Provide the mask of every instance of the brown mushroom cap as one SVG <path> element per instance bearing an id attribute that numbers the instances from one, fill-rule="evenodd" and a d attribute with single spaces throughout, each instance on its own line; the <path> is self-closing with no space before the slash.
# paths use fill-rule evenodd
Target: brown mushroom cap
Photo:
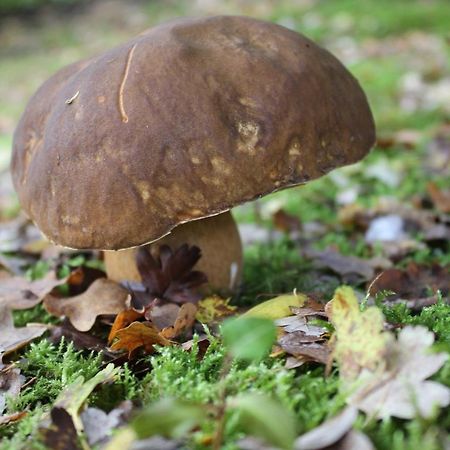
<path id="1" fill-rule="evenodd" d="M 121 249 L 143 244 L 158 239 L 179 224 L 216 214 L 270 192 L 316 178 L 337 167 L 358 161 L 369 151 L 375 140 L 373 119 L 366 98 L 357 81 L 335 57 L 303 36 L 280 26 L 246 17 L 218 16 L 209 18 L 176 20 L 151 29 L 123 45 L 90 60 L 73 65 L 61 71 L 43 85 L 30 102 L 15 132 L 12 166 L 13 179 L 23 207 L 47 237 L 56 243 L 75 248 Z"/>

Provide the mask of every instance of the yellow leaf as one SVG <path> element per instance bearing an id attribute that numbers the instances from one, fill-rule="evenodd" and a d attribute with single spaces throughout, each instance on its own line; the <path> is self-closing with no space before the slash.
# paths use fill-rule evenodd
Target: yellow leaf
<path id="1" fill-rule="evenodd" d="M 214 295 L 205 298 L 198 302 L 198 310 L 196 316 L 196 318 L 199 322 L 209 324 L 223 318 L 234 314 L 237 307 L 229 304 L 230 299 L 224 299 L 216 295 Z"/>
<path id="2" fill-rule="evenodd" d="M 293 314 L 292 313 L 290 307 L 302 307 L 304 304 L 307 298 L 304 294 L 299 294 L 295 293 L 293 294 L 285 294 L 266 301 L 255 306 L 246 312 L 243 316 L 260 317 L 274 320 L 282 318 Z"/>
<path id="3" fill-rule="evenodd" d="M 363 369 L 367 369 L 373 372 L 384 367 L 389 335 L 384 330 L 383 324 L 384 320 L 382 313 L 377 307 L 370 307 L 362 312 L 355 294 L 352 288 L 345 286 L 337 289 L 332 300 L 326 308 L 331 322 L 334 326 L 335 330 L 334 338 L 335 342 L 333 353 L 334 358 L 338 363 L 341 377 L 347 381 L 354 381 Z"/>

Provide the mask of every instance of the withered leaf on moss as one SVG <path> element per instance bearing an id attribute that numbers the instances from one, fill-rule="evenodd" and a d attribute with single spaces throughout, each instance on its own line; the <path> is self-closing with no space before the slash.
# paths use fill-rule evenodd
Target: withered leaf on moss
<path id="1" fill-rule="evenodd" d="M 55 272 L 49 272 L 44 278 L 34 281 L 30 281 L 23 277 L 17 276 L 12 277 L 7 275 L 0 278 L 0 305 L 1 305 L 13 310 L 21 310 L 31 308 L 40 303 L 45 296 L 51 292 L 54 288 L 67 282 L 73 274 L 63 278 L 58 279 Z"/>
<path id="2" fill-rule="evenodd" d="M 381 273 L 370 285 L 369 294 L 374 295 L 382 291 L 386 291 L 393 292 L 386 299 L 393 300 L 400 298 L 405 299 L 416 299 L 428 297 L 431 289 L 433 293 L 439 290 L 444 298 L 449 296 L 450 290 L 450 266 L 442 266 L 436 263 L 429 265 L 424 265 L 411 262 L 406 269 L 391 268 Z"/>
<path id="3" fill-rule="evenodd" d="M 87 331 L 91 329 L 98 315 L 117 314 L 126 308 L 126 302 L 129 296 L 128 292 L 124 288 L 110 280 L 103 278 L 99 278 L 91 284 L 89 288 L 82 294 L 68 298 L 60 298 L 48 294 L 44 300 L 44 306 L 49 313 L 56 316 L 67 316 L 74 327 L 80 331 Z"/>
<path id="4" fill-rule="evenodd" d="M 154 345 L 161 345 L 166 346 L 172 344 L 169 340 L 159 334 L 159 330 L 154 325 L 149 322 L 134 322 L 125 328 L 118 330 L 115 334 L 116 341 L 112 344 L 111 349 L 114 350 L 125 350 L 128 352 L 128 356 L 131 357 L 134 351 L 142 347 L 146 353 L 152 353 L 154 350 Z"/>
<path id="5" fill-rule="evenodd" d="M 42 324 L 29 324 L 25 327 L 21 327 L 15 328 L 11 310 L 4 307 L 0 307 L 0 360 L 5 355 L 13 352 L 26 345 L 26 344 L 39 337 L 47 330 L 47 326 Z"/>

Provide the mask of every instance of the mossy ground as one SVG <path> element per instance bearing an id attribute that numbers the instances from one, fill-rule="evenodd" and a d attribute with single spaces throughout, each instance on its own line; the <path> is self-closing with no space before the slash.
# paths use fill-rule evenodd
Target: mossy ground
<path id="1" fill-rule="evenodd" d="M 414 197 L 425 193 L 427 183 L 432 180 L 439 186 L 448 186 L 448 174 L 431 173 L 424 169 L 424 161 L 436 128 L 448 119 L 448 111 L 438 105 L 410 110 L 401 107 L 401 82 L 408 73 L 418 71 L 431 84 L 448 74 L 450 49 L 445 44 L 449 37 L 450 7 L 447 0 L 388 0 L 354 0 L 295 2 L 285 0 L 278 2 L 212 2 L 216 12 L 245 13 L 286 24 L 333 49 L 344 47 L 366 48 L 370 43 L 377 42 L 381 50 L 372 54 L 364 53 L 347 64 L 367 93 L 375 115 L 379 136 L 405 129 L 417 130 L 422 136 L 413 151 L 395 143 L 387 150 L 375 149 L 365 161 L 343 172 L 350 183 L 362 187 L 356 203 L 365 208 L 372 208 L 384 196 L 410 205 Z M 0 53 L 0 160 L 8 158 L 13 126 L 23 109 L 25 100 L 46 77 L 59 67 L 74 60 L 110 47 L 147 26 L 178 15 L 193 15 L 189 2 L 165 1 L 135 3 L 128 11 L 139 19 L 120 22 L 120 12 L 103 21 L 99 12 L 77 12 L 72 17 L 54 18 L 52 22 L 37 18 L 28 23 L 8 22 L 0 36 L 7 44 Z M 17 355 L 17 364 L 27 379 L 34 379 L 17 398 L 9 401 L 10 411 L 29 410 L 23 421 L 0 428 L 0 449 L 43 448 L 35 436 L 41 417 L 62 390 L 81 374 L 88 379 L 102 368 L 101 355 L 76 350 L 66 341 L 56 346 L 43 339 Z M 189 353 L 177 348 L 165 348 L 143 362 L 154 368 L 142 379 L 125 366 L 115 384 L 103 387 L 90 396 L 88 403 L 109 410 L 126 398 L 142 405 L 167 395 L 213 403 L 218 397 L 218 380 L 223 354 L 221 343 L 215 339 L 200 362 L 195 350 Z M 230 392 L 253 390 L 270 393 L 297 415 L 299 433 L 313 428 L 343 408 L 344 400 L 338 393 L 338 377 L 336 372 L 325 378 L 323 368 L 308 366 L 289 371 L 284 369 L 281 362 L 270 358 L 257 365 L 234 365 L 226 380 Z M 301 256 L 298 245 L 286 238 L 278 241 L 255 244 L 246 248 L 243 290 L 235 301 L 242 305 L 252 305 L 269 295 L 296 290 L 302 292 L 320 291 L 325 298 L 330 298 L 339 281 L 333 278 L 317 281 L 311 271 L 311 263 Z M 274 203 L 305 222 L 317 221 L 329 227 L 327 233 L 314 241 L 313 245 L 319 249 L 334 245 L 342 254 L 366 257 L 376 254 L 354 230 L 339 225 L 337 195 L 339 187 L 329 175 L 306 186 L 271 195 L 261 202 L 261 210 L 270 211 Z M 428 421 L 417 419 L 410 421 L 393 419 L 377 422 L 360 417 L 357 424 L 373 441 L 379 450 L 438 450 L 442 437 L 450 428 L 450 411 L 444 410 Z M 436 348 L 450 352 L 450 306 L 441 303 L 414 314 L 403 306 L 383 307 L 387 320 L 394 324 L 424 325 L 436 333 Z M 426 73 L 427 55 L 419 55 L 425 60 L 419 68 L 411 47 L 400 53 L 386 51 L 395 39 L 407 39 L 419 32 L 443 45 L 441 53 L 443 72 L 436 75 Z M 367 168 L 382 160 L 390 167 L 395 167 L 402 176 L 401 184 L 391 186 L 367 174 Z M 450 255 L 440 248 L 414 251 L 397 265 L 401 267 L 408 261 L 450 263 Z M 269 214 L 258 217 L 253 207 L 245 205 L 235 212 L 240 222 L 256 222 L 271 228 Z M 40 306 L 32 310 L 15 313 L 16 324 L 52 320 Z M 234 449 L 236 440 L 241 436 L 238 419 L 231 414 L 227 422 L 224 449 Z M 190 438 L 193 448 L 205 449 L 214 424 L 207 423 Z M 450 387 L 450 361 L 434 378 Z M 29 275 L 35 277 L 46 271 L 46 267 L 33 267 Z M 16 37 L 5 38 L 5 33 L 16 33 Z"/>
<path id="2" fill-rule="evenodd" d="M 162 397 L 175 397 L 207 404 L 217 402 L 219 394 L 218 382 L 223 356 L 223 349 L 219 340 L 213 340 L 203 359 L 199 362 L 197 345 L 190 353 L 178 348 L 162 348 L 156 355 L 146 358 L 144 363 L 152 366 L 152 371 L 143 378 L 137 377 L 126 365 L 114 384 L 104 386 L 89 397 L 89 405 L 109 410 L 125 399 L 133 400 L 139 405 L 145 405 Z M 54 345 L 44 340 L 29 346 L 18 362 L 23 374 L 36 381 L 23 390 L 18 398 L 10 400 L 9 405 L 12 411 L 30 410 L 26 418 L 17 423 L 3 428 L 0 449 L 41 448 L 35 436 L 30 440 L 29 434 L 35 434 L 43 413 L 62 391 L 81 374 L 88 380 L 102 368 L 102 358 L 98 354 L 76 351 L 72 344 L 64 342 Z M 259 364 L 233 365 L 226 379 L 228 392 L 232 395 L 250 390 L 272 395 L 297 416 L 298 433 L 302 433 L 315 427 L 344 407 L 345 399 L 338 393 L 339 379 L 335 372 L 325 378 L 323 367 L 306 367 L 295 370 L 286 370 L 280 361 L 269 358 Z M 356 425 L 371 438 L 378 449 L 414 450 L 419 449 L 429 450 L 440 449 L 443 434 L 450 426 L 450 415 L 448 411 L 444 411 L 429 420 L 417 419 L 410 421 L 391 419 L 382 422 L 368 421 L 361 416 Z M 424 309 L 420 314 L 413 315 L 401 305 L 394 308 L 384 308 L 385 316 L 393 323 L 406 323 L 425 326 L 436 332 L 436 349 L 450 351 L 450 306 L 442 303 Z M 214 429 L 214 421 L 203 423 L 202 428 L 194 433 L 190 440 L 192 448 L 207 449 L 209 440 Z M 235 441 L 241 437 L 238 418 L 231 413 L 227 422 L 224 449 L 236 449 Z M 433 379 L 450 387 L 450 362 L 448 362 Z"/>

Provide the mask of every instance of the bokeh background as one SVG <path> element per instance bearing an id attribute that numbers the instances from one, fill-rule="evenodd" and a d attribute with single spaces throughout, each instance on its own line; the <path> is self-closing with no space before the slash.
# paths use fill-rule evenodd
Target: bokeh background
<path id="1" fill-rule="evenodd" d="M 330 224 L 336 221 L 340 208 L 353 203 L 369 207 L 380 201 L 380 196 L 392 196 L 401 202 L 412 202 L 416 193 L 426 193 L 428 183 L 432 181 L 440 188 L 448 184 L 449 166 L 450 66 L 450 2 L 446 0 L 152 0 L 129 1 L 109 0 L 0 0 L 0 166 L 1 174 L 0 213 L 3 220 L 17 211 L 8 173 L 12 133 L 29 97 L 42 82 L 59 68 L 76 60 L 96 54 L 124 41 L 151 26 L 178 16 L 200 16 L 218 14 L 244 14 L 273 21 L 305 34 L 327 48 L 343 61 L 361 83 L 369 98 L 376 120 L 378 132 L 378 146 L 364 163 L 336 171 L 329 176 L 304 188 L 279 193 L 266 199 L 260 208 L 242 207 L 235 213 L 241 222 L 265 221 L 276 209 L 283 208 L 307 222 L 315 220 Z M 324 241 L 324 246 L 333 240 L 332 236 Z"/>

